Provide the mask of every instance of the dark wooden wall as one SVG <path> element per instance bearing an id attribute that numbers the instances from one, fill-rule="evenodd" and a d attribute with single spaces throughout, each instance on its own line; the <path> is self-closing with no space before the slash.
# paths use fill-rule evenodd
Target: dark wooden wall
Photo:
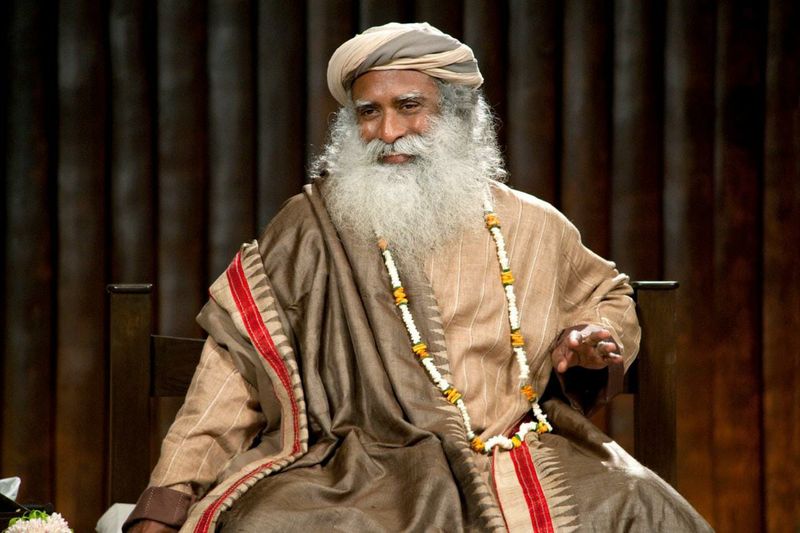
<path id="1" fill-rule="evenodd" d="M 304 180 L 306 161 L 320 148 L 334 103 L 326 92 L 325 65 L 334 47 L 360 29 L 391 20 L 426 20 L 473 45 L 486 79 L 486 94 L 498 113 L 514 186 L 553 202 L 575 220 L 588 244 L 637 279 L 679 279 L 679 489 L 719 531 L 795 531 L 800 525 L 800 272 L 800 6 L 791 0 L 737 2 L 724 0 L 612 1 L 369 0 L 247 1 L 241 0 L 71 1 L 11 0 L 2 7 L 0 168 L 4 193 L 0 208 L 0 258 L 3 268 L 0 476 L 21 475 L 24 501 L 52 501 L 78 531 L 90 530 L 103 509 L 105 283 L 154 281 L 158 290 L 158 330 L 167 334 L 197 335 L 194 316 L 204 302 L 206 286 L 222 271 L 240 242 L 251 239 Z M 630 446 L 630 407 L 618 401 L 597 420 L 623 443 Z"/>

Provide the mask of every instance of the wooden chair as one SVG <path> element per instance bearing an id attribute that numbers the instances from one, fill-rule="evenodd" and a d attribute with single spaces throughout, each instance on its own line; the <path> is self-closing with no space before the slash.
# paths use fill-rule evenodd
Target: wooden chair
<path id="1" fill-rule="evenodd" d="M 132 284 L 127 285 L 109 285 L 108 356 L 109 387 L 107 392 L 109 424 L 107 463 L 107 503 L 135 503 L 140 493 L 146 488 L 159 449 L 152 444 L 161 440 L 164 435 L 163 429 L 157 427 L 158 400 L 166 398 L 182 399 L 185 395 L 200 357 L 204 340 L 152 335 L 152 284 Z"/>
<path id="2" fill-rule="evenodd" d="M 156 409 L 155 401 L 161 398 L 182 398 L 185 394 L 200 356 L 204 340 L 152 335 L 152 285 L 110 285 L 108 348 L 109 390 L 109 418 L 107 503 L 135 501 L 146 486 L 158 449 L 150 444 L 163 438 L 163 430 L 153 429 Z M 643 338 L 639 357 L 626 375 L 625 392 L 634 394 L 635 456 L 672 485 L 676 485 L 675 301 L 677 282 L 634 282 L 639 317 L 643 330 Z"/>

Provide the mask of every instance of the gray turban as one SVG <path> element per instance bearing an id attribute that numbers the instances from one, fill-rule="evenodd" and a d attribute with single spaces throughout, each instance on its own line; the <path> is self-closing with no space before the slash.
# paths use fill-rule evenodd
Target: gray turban
<path id="1" fill-rule="evenodd" d="M 427 23 L 390 23 L 385 25 L 371 28 L 342 44 L 333 54 L 328 64 L 327 79 L 329 89 L 334 98 L 342 105 L 346 105 L 348 100 L 347 92 L 356 78 L 366 72 L 374 70 L 416 70 L 443 80 L 472 87 L 478 87 L 484 82 L 471 48 Z"/>

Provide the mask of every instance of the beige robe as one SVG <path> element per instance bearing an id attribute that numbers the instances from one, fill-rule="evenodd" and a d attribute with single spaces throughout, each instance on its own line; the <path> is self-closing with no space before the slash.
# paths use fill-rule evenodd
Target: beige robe
<path id="1" fill-rule="evenodd" d="M 678 527 L 683 530 L 702 530 L 708 527 L 669 486 L 633 460 L 578 413 L 556 399 L 545 405 L 557 432 L 552 435 L 529 434 L 524 447 L 487 458 L 470 451 L 458 410 L 442 398 L 411 354 L 409 340 L 391 298 L 389 285 L 376 248 L 336 234 L 314 186 L 289 202 L 272 223 L 260 242 L 245 246 L 225 274 L 210 289 L 212 300 L 198 319 L 211 335 L 184 405 L 162 446 L 162 456 L 132 518 L 153 518 L 194 531 L 212 531 L 218 522 L 235 530 L 299 529 L 398 530 L 607 530 L 645 518 L 639 529 Z M 626 369 L 637 351 L 639 331 L 626 277 L 581 245 L 576 228 L 547 203 L 498 185 L 493 191 L 516 280 L 517 299 L 535 388 L 542 392 L 551 374 L 550 351 L 554 340 L 566 326 L 593 323 L 608 327 L 622 348 Z M 486 435 L 507 430 L 528 410 L 517 392 L 515 365 L 510 357 L 507 312 L 489 233 L 469 234 L 427 264 L 424 275 L 407 272 L 404 281 L 417 323 L 443 375 L 462 389 L 475 427 Z M 604 387 L 622 374 L 618 368 L 598 373 L 589 402 L 604 401 Z"/>
<path id="2" fill-rule="evenodd" d="M 564 328 L 581 324 L 597 324 L 608 328 L 621 349 L 625 370 L 637 355 L 640 333 L 627 276 L 618 273 L 612 263 L 602 259 L 581 245 L 579 234 L 556 209 L 534 197 L 498 185 L 495 189 L 495 209 L 500 221 L 512 272 L 515 278 L 514 286 L 535 389 L 543 392 L 553 369 L 549 355 L 551 346 Z M 465 234 L 441 253 L 427 262 L 426 274 L 431 283 L 442 317 L 449 361 L 454 380 L 464 394 L 472 420 L 484 436 L 502 433 L 530 409 L 518 389 L 518 368 L 509 353 L 510 333 L 506 298 L 499 283 L 500 271 L 494 242 L 488 231 L 473 231 Z"/>

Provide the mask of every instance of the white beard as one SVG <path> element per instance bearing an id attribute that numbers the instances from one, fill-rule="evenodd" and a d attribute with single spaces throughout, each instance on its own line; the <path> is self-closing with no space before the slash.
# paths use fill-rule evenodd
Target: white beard
<path id="1" fill-rule="evenodd" d="M 479 231 L 483 225 L 483 207 L 489 184 L 495 177 L 499 152 L 494 142 L 478 141 L 462 119 L 452 116 L 438 116 L 424 135 L 405 136 L 390 146 L 378 139 L 366 143 L 360 139 L 358 127 L 350 110 L 340 111 L 332 128 L 330 141 L 323 156 L 328 172 L 323 188 L 326 206 L 338 231 L 355 235 L 358 239 L 377 242 L 377 235 L 384 238 L 395 255 L 404 263 L 419 264 L 429 253 L 459 237 L 464 232 Z M 415 156 L 411 161 L 401 164 L 383 164 L 379 157 L 389 153 L 401 153 Z"/>

